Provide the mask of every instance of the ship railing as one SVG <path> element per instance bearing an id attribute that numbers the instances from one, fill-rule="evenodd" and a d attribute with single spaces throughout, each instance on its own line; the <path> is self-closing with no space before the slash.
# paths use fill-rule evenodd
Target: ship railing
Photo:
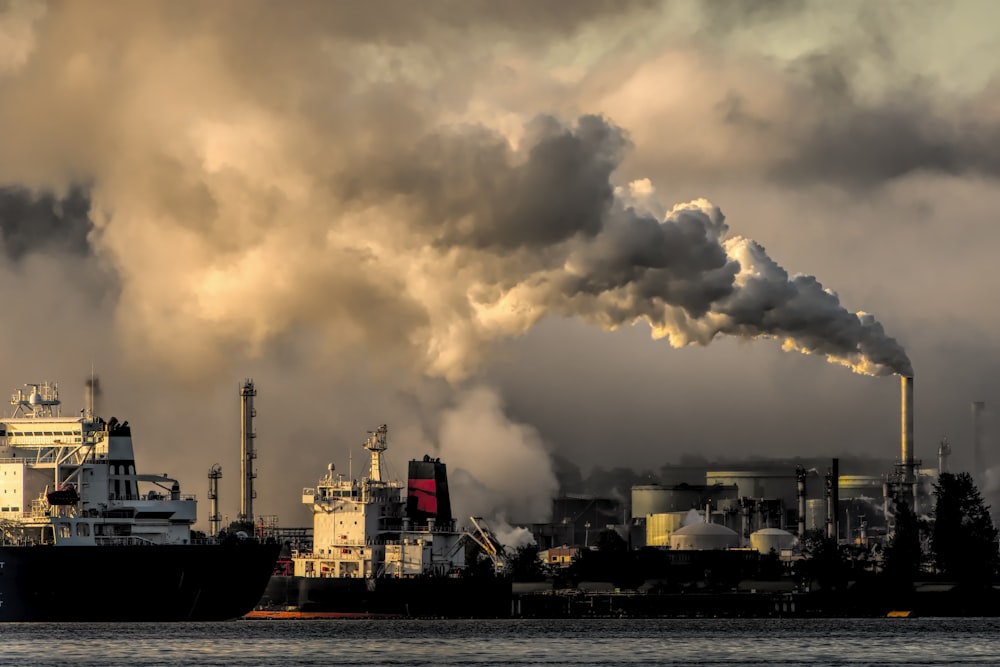
<path id="1" fill-rule="evenodd" d="M 159 544 L 154 541 L 136 536 L 94 536 L 95 544 L 102 546 L 142 546 Z"/>
<path id="2" fill-rule="evenodd" d="M 197 500 L 197 494 L 180 494 L 178 499 L 172 499 L 169 493 L 161 493 L 151 496 L 147 493 L 138 495 L 132 494 L 127 495 L 121 494 L 114 499 L 117 501 L 144 501 L 155 500 L 159 501 L 180 500 L 186 501 Z"/>

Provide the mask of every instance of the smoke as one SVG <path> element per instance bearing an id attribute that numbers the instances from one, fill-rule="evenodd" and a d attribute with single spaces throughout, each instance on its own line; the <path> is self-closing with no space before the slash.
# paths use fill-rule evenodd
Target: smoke
<path id="1" fill-rule="evenodd" d="M 544 114 L 524 122 L 450 121 L 440 107 L 420 103 L 417 91 L 437 85 L 422 72 L 371 66 L 372 81 L 354 80 L 351 64 L 367 57 L 348 26 L 371 31 L 370 14 L 315 6 L 278 16 L 232 4 L 233 14 L 206 11 L 187 18 L 168 4 L 131 7 L 126 12 L 88 11 L 71 3 L 25 13 L 1 88 L 0 123 L 23 130 L 0 148 L 0 179 L 59 191 L 80 177 L 90 184 L 90 244 L 121 281 L 118 326 L 123 350 L 138 362 L 155 363 L 175 377 L 194 381 L 227 369 L 234 358 L 258 356 L 303 328 L 322 333 L 332 354 L 366 345 L 387 366 L 457 381 L 472 374 L 497 340 L 523 334 L 545 316 L 576 317 L 608 329 L 643 321 L 673 346 L 706 345 L 719 335 L 779 338 L 786 348 L 819 355 L 863 373 L 909 372 L 907 356 L 872 316 L 848 311 L 814 277 L 790 276 L 753 241 L 732 236 L 718 207 L 700 198 L 654 216 L 636 204 L 652 197 L 652 183 L 637 180 L 628 193 L 615 188 L 613 176 L 631 145 L 626 132 L 603 116 L 585 115 L 570 124 Z M 492 29 L 510 35 L 540 21 L 535 30 L 564 31 L 573 21 L 547 25 L 548 12 L 497 19 Z M 414 24 L 456 37 L 455 26 L 421 13 Z M 605 16 L 599 3 L 578 8 L 580 24 Z M 401 38 L 396 24 L 383 27 L 390 44 Z M 356 85 L 345 98 L 336 83 Z M 326 47 L 345 58 L 320 57 Z M 54 112 L 38 115 L 39 103 Z M 181 33 L 188 48 L 175 47 Z M 100 32 L 99 42 L 82 25 Z"/>
<path id="2" fill-rule="evenodd" d="M 499 542 L 509 550 L 515 550 L 521 547 L 536 543 L 534 537 L 528 528 L 521 526 L 516 527 L 504 522 L 490 525 Z"/>
<path id="3" fill-rule="evenodd" d="M 790 275 L 755 242 L 731 233 L 720 209 L 705 199 L 661 208 L 652 180 L 633 180 L 624 167 L 636 139 L 676 151 L 661 162 L 679 173 L 694 172 L 699 163 L 676 146 L 694 140 L 697 153 L 745 169 L 737 153 L 774 163 L 774 155 L 725 141 L 725 150 L 706 150 L 714 128 L 672 134 L 609 66 L 713 80 L 713 70 L 697 71 L 680 60 L 677 68 L 610 57 L 589 76 L 558 53 L 589 30 L 613 30 L 647 10 L 647 5 L 579 1 L 565 7 L 458 2 L 431 13 L 404 3 L 299 3 L 293 10 L 250 1 L 210 5 L 149 1 L 118 6 L 24 2 L 0 3 L 0 124 L 9 129 L 0 145 L 0 230 L 8 257 L 16 259 L 60 249 L 109 272 L 115 285 L 97 284 L 101 308 L 73 318 L 73 344 L 84 334 L 129 368 L 165 381 L 197 383 L 244 374 L 245 366 L 274 358 L 274 368 L 341 369 L 355 360 L 374 376 L 447 378 L 459 394 L 502 340 L 520 336 L 546 318 L 576 318 L 608 330 L 643 322 L 670 346 L 707 345 L 720 336 L 776 339 L 787 349 L 818 355 L 862 373 L 910 373 L 907 355 L 872 316 L 848 310 L 813 277 Z M 534 429 L 508 422 L 496 392 L 479 387 L 456 401 L 444 420 L 442 455 L 470 491 L 523 519 L 553 487 L 545 448 Z M 512 481 L 495 476 L 504 455 L 522 462 L 509 478 L 531 473 L 542 490 L 532 501 L 504 500 Z M 741 23 L 744 13 L 766 23 L 796 11 L 792 2 L 773 12 L 757 2 L 720 21 L 721 30 Z M 801 147 L 795 133 L 761 131 L 770 146 Z M 677 97 L 690 110 L 712 109 L 719 100 L 703 94 Z M 744 86 L 733 89 L 749 100 L 744 116 L 762 112 Z M 629 126 L 656 127 L 653 133 L 630 135 L 619 123 Z M 772 98 L 794 110 L 799 98 L 783 94 Z M 32 279 L 7 290 L 29 295 Z M 604 85 L 617 107 L 593 92 Z M 580 115 L 591 108 L 614 116 Z M 645 125 L 627 111 L 647 113 Z"/>
<path id="4" fill-rule="evenodd" d="M 86 237 L 93 227 L 88 216 L 90 203 L 85 193 L 76 187 L 60 199 L 50 193 L 33 194 L 21 188 L 0 187 L 0 238 L 7 256 L 13 260 L 20 260 L 29 252 L 63 251 L 85 256 L 90 250 Z"/>
<path id="5" fill-rule="evenodd" d="M 469 390 L 460 397 L 457 404 L 443 413 L 439 439 L 439 454 L 449 467 L 449 487 L 455 505 L 468 514 L 486 516 L 499 525 L 506 525 L 508 517 L 516 521 L 535 522 L 547 521 L 551 498 L 558 489 L 548 454 L 537 431 L 528 425 L 514 423 L 505 416 L 501 400 L 494 390 L 481 386 Z"/>
<path id="6" fill-rule="evenodd" d="M 691 508 L 682 520 L 682 527 L 701 523 L 705 523 L 704 512 Z"/>

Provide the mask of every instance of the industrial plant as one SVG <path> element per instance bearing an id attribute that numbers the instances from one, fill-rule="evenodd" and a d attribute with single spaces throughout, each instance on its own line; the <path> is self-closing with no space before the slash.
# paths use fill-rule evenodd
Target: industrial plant
<path id="1" fill-rule="evenodd" d="M 934 517 L 942 482 L 954 479 L 949 467 L 950 443 L 942 438 L 935 467 L 926 467 L 914 455 L 914 377 L 901 375 L 899 458 L 823 457 L 665 467 L 657 479 L 636 480 L 626 494 L 574 494 L 565 490 L 551 500 L 551 520 L 519 525 L 530 533 L 534 544 L 504 547 L 473 518 L 474 530 L 458 531 L 450 509 L 445 463 L 435 459 L 411 461 L 406 500 L 401 494 L 402 483 L 391 482 L 393 508 L 378 511 L 378 536 L 352 539 L 347 528 L 335 530 L 336 550 L 313 544 L 328 529 L 278 527 L 277 518 L 253 514 L 255 386 L 249 379 L 240 386 L 240 507 L 237 522 L 228 527 L 278 539 L 286 545 L 265 600 L 273 611 L 276 598 L 298 600 L 296 609 L 337 607 L 328 600 L 320 604 L 302 593 L 306 584 L 319 591 L 320 584 L 305 579 L 352 576 L 338 573 L 346 567 L 332 556 L 348 562 L 383 591 L 400 589 L 405 568 L 387 569 L 384 562 L 355 561 L 354 553 L 395 553 L 411 544 L 445 544 L 448 557 L 428 551 L 422 558 L 439 564 L 429 590 L 400 606 L 396 595 L 383 594 L 378 610 L 415 609 L 458 573 L 456 556 L 466 577 L 476 570 L 477 559 L 489 564 L 483 571 L 506 584 L 475 584 L 491 593 L 490 615 L 505 614 L 526 617 L 597 615 L 672 616 L 859 615 L 929 612 L 941 615 L 991 614 L 998 600 L 992 584 L 998 564 L 996 530 L 986 514 L 986 547 L 976 581 L 957 576 L 940 555 L 929 556 L 942 539 L 927 526 L 965 519 Z M 386 494 L 357 490 L 357 482 L 334 477 L 332 464 L 322 487 L 341 506 L 348 497 L 362 508 Z M 208 471 L 211 535 L 220 533 L 219 486 L 222 469 L 217 463 Z M 983 469 L 985 403 L 972 402 L 973 457 Z M 371 484 L 383 484 L 379 459 L 385 447 L 385 425 L 365 442 L 373 457 Z M 423 502 L 445 512 L 417 534 L 411 510 Z M 330 511 L 309 488 L 302 496 L 325 527 Z M 351 611 L 361 611 L 376 598 L 358 594 Z M 445 604 L 434 608 L 437 616 L 471 607 Z M 310 570 L 293 573 L 291 563 L 310 562 Z M 343 582 L 325 582 L 325 586 L 348 586 Z M 438 501 L 427 501 L 427 488 Z"/>
<path id="2" fill-rule="evenodd" d="M 936 486 L 943 475 L 950 476 L 949 457 L 953 449 L 946 438 L 938 443 L 936 467 L 926 467 L 914 455 L 914 377 L 900 376 L 900 452 L 896 459 L 802 458 L 796 460 L 664 468 L 664 479 L 631 485 L 629 499 L 571 496 L 553 499 L 552 523 L 530 526 L 546 570 L 565 586 L 560 592 L 525 593 L 518 608 L 523 615 L 610 613 L 645 615 L 784 615 L 805 614 L 882 615 L 899 606 L 908 614 L 933 608 L 938 615 L 973 613 L 965 602 L 970 582 L 950 581 L 932 565 L 919 567 L 919 550 L 929 551 L 931 538 L 914 541 L 918 563 L 910 573 L 912 580 L 885 593 L 887 571 L 894 577 L 891 551 L 907 529 L 898 523 L 910 517 L 925 527 L 934 520 Z M 601 534 L 613 532 L 639 558 L 630 564 L 656 562 L 656 567 L 644 567 L 642 577 L 607 576 L 614 581 L 603 587 L 573 581 L 573 564 L 587 560 Z M 822 575 L 810 570 L 824 549 L 848 561 L 838 593 L 830 590 Z M 983 420 L 984 402 L 972 403 L 973 455 L 980 471 L 984 469 Z M 996 601 L 989 575 L 971 585 L 990 590 L 974 608 L 981 614 Z M 867 594 L 848 594 L 845 590 L 854 586 Z M 994 562 L 997 546 L 993 530 L 992 552 Z"/>

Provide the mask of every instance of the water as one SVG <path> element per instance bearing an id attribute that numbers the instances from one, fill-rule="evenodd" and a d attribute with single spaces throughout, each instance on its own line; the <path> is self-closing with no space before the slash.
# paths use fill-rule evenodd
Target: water
<path id="1" fill-rule="evenodd" d="M 1000 619 L 984 619 L 923 619 L 803 620 L 798 619 L 708 620 L 545 620 L 457 621 L 435 620 L 237 621 L 225 623 L 183 624 L 0 624 L 0 665 L 220 665 L 281 665 L 285 666 L 374 665 L 696 665 L 1000 665 Z"/>

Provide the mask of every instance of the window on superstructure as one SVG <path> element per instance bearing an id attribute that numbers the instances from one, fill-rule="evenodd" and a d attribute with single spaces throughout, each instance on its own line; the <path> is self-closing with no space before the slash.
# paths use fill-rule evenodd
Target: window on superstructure
<path id="1" fill-rule="evenodd" d="M 43 432 L 43 435 L 48 436 L 52 436 L 53 434 L 53 432 Z"/>
<path id="2" fill-rule="evenodd" d="M 69 523 L 60 523 L 58 526 L 58 537 L 63 538 L 71 538 L 71 531 Z"/>

